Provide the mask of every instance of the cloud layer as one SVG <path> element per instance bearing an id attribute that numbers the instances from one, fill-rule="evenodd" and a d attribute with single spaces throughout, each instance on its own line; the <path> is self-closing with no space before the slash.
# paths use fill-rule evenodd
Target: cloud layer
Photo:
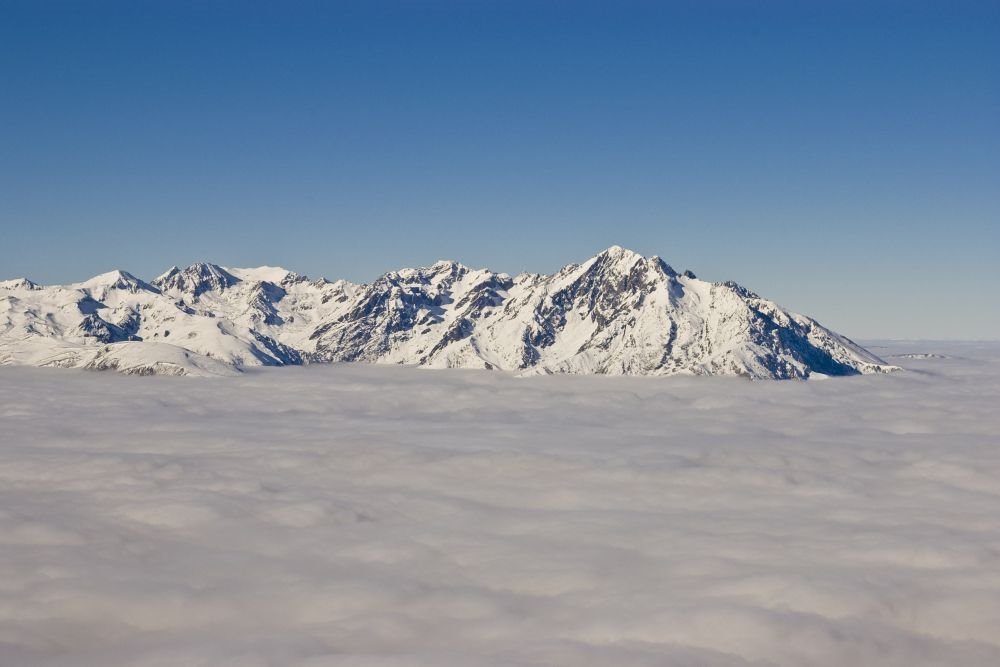
<path id="1" fill-rule="evenodd" d="M 755 383 L 723 378 L 512 377 L 499 373 L 340 365 L 258 371 L 238 378 L 192 379 L 0 367 L 0 663 L 22 665 L 390 666 L 405 665 L 1000 665 L 1000 470 L 1000 345 L 898 344 L 872 350 L 911 370 L 901 374 L 807 382 Z"/>

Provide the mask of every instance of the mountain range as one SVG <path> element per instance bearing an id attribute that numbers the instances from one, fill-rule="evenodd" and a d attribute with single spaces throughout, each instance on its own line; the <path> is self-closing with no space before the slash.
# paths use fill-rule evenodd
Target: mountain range
<path id="1" fill-rule="evenodd" d="M 761 380 L 878 373 L 895 369 L 865 349 L 806 316 L 793 313 L 735 283 L 702 281 L 689 271 L 678 273 L 661 259 L 614 246 L 579 264 L 571 264 L 551 275 L 525 273 L 514 277 L 449 261 L 386 273 L 370 284 L 310 279 L 279 267 L 227 268 L 207 263 L 171 269 L 148 283 L 125 271 L 112 271 L 73 285 L 40 286 L 24 278 L 0 281 L 0 364 L 113 370 L 130 374 L 229 375 L 251 367 L 328 362 L 359 362 L 404 364 L 435 368 L 474 368 L 510 371 L 522 374 L 549 373 L 636 375 L 738 375 Z"/>

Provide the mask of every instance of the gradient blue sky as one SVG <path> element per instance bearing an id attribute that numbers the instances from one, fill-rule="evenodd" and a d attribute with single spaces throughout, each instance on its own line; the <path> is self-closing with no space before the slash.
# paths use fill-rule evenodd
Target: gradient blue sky
<path id="1" fill-rule="evenodd" d="M 150 278 L 172 265 L 207 260 L 227 265 L 279 264 L 309 275 L 367 281 L 386 270 L 447 257 L 508 272 L 549 271 L 618 243 L 713 280 L 732 279 L 854 337 L 1000 338 L 1000 2 L 987 2 L 401 2 L 0 2 L 0 278 L 24 275 L 38 282 L 69 282 L 117 267 Z"/>

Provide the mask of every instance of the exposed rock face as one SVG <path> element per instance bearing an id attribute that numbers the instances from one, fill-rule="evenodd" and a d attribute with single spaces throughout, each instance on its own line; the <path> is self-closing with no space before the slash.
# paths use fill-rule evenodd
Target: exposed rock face
<path id="1" fill-rule="evenodd" d="M 580 265 L 569 265 L 553 275 L 523 274 L 515 277 L 443 261 L 431 266 L 390 272 L 368 285 L 309 279 L 279 268 L 228 269 L 207 263 L 171 269 L 149 284 L 118 270 L 75 285 L 40 287 L 23 279 L 0 282 L 0 362 L 123 369 L 123 358 L 136 373 L 206 374 L 251 366 L 346 361 L 507 370 L 523 373 L 589 373 L 638 375 L 719 374 L 776 379 L 883 372 L 894 369 L 859 346 L 802 315 L 791 313 L 733 282 L 713 283 L 697 279 L 690 270 L 679 274 L 658 257 L 647 258 L 615 245 Z M 127 345 L 128 355 L 117 353 L 117 345 Z"/>

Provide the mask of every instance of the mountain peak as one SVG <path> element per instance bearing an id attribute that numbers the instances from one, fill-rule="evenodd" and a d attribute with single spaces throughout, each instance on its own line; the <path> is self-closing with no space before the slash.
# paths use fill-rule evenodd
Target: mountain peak
<path id="1" fill-rule="evenodd" d="M 153 284 L 164 291 L 177 291 L 196 297 L 208 291 L 220 291 L 235 285 L 242 281 L 222 267 L 215 264 L 202 262 L 193 264 L 183 269 L 179 269 L 175 266 L 154 280 Z"/>
<path id="2" fill-rule="evenodd" d="M 299 275 L 282 267 L 263 265 L 258 267 L 236 268 L 232 268 L 226 269 L 230 274 L 242 280 L 264 282 L 269 282 L 273 284 L 278 285 L 289 279 L 299 279 Z"/>
<path id="3" fill-rule="evenodd" d="M 441 259 L 437 261 L 429 268 L 436 273 L 447 272 L 456 275 L 463 274 L 469 271 L 468 267 L 458 261 Z"/>
<path id="4" fill-rule="evenodd" d="M 583 270 L 589 271 L 594 270 L 618 272 L 629 272 L 637 263 L 646 261 L 645 257 L 633 251 L 617 245 L 613 245 L 593 257 L 582 265 L 580 265 Z"/>
<path id="5" fill-rule="evenodd" d="M 637 262 L 647 260 L 644 256 L 634 251 L 618 245 L 612 245 L 603 251 L 597 254 L 594 259 L 621 264 L 633 265 Z"/>
<path id="6" fill-rule="evenodd" d="M 130 292 L 149 291 L 157 292 L 157 289 L 126 271 L 120 270 L 113 270 L 93 277 L 88 280 L 78 284 L 77 287 L 87 290 L 104 289 L 122 289 Z"/>
<path id="7" fill-rule="evenodd" d="M 26 278 L 21 277 L 7 280 L 0 280 L 0 288 L 12 290 L 17 289 L 33 290 L 40 289 L 39 286 Z"/>
<path id="8" fill-rule="evenodd" d="M 181 270 L 176 265 L 172 265 L 169 269 L 158 276 L 150 282 L 154 285 L 179 272 Z"/>
<path id="9" fill-rule="evenodd" d="M 627 248 L 617 245 L 612 245 L 598 254 L 598 256 L 606 256 L 618 258 L 645 258 L 640 254 Z"/>
<path id="10" fill-rule="evenodd" d="M 189 274 L 210 275 L 221 275 L 227 273 L 226 269 L 219 265 L 207 262 L 197 262 L 190 265 L 183 270 L 184 272 Z"/>

